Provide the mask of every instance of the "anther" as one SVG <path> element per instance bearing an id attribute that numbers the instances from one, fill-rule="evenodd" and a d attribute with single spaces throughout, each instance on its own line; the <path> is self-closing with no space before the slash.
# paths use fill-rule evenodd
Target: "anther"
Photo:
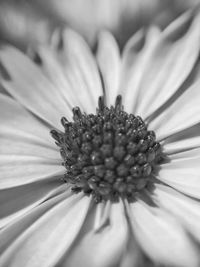
<path id="1" fill-rule="evenodd" d="M 115 109 L 116 113 L 119 113 L 122 107 L 122 99 L 121 95 L 118 95 L 116 98 L 115 105 Z"/>
<path id="2" fill-rule="evenodd" d="M 73 117 L 74 121 L 79 120 L 77 119 L 81 119 L 82 115 L 79 107 L 76 107 L 72 109 L 73 113 Z"/>
<path id="3" fill-rule="evenodd" d="M 98 102 L 99 112 L 102 113 L 104 109 L 104 97 L 102 96 L 100 96 L 98 100 Z"/>

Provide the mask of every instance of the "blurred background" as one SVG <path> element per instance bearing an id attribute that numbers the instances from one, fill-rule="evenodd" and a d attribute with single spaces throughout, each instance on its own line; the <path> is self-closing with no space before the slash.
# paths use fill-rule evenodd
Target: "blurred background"
<path id="1" fill-rule="evenodd" d="M 166 27 L 172 20 L 189 8 L 197 5 L 200 0 L 0 0 L 0 42 L 8 42 L 13 44 L 21 49 L 25 50 L 28 45 L 46 42 L 48 41 L 53 31 L 57 27 L 64 27 L 69 26 L 81 33 L 92 47 L 95 43 L 97 34 L 100 30 L 105 28 L 111 30 L 114 34 L 122 48 L 128 38 L 141 27 L 152 23 L 157 24 L 162 28 Z"/>

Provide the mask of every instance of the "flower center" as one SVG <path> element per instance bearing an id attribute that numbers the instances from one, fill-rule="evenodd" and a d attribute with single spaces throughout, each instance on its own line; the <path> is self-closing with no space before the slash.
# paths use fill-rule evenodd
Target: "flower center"
<path id="1" fill-rule="evenodd" d="M 73 108 L 73 122 L 69 122 L 64 116 L 61 120 L 65 132 L 60 132 L 56 130 L 51 131 L 52 137 L 56 140 L 56 144 L 60 147 L 60 151 L 66 171 L 64 178 L 65 181 L 72 185 L 72 191 L 77 192 L 83 192 L 88 194 L 92 194 L 96 202 L 109 199 L 118 201 L 119 197 L 134 198 L 134 194 L 146 187 L 152 176 L 156 171 L 156 166 L 163 160 L 163 155 L 161 145 L 156 140 L 155 132 L 147 130 L 147 126 L 141 118 L 128 113 L 123 110 L 122 102 L 122 98 L 119 94 L 116 99 L 115 106 L 108 107 L 104 105 L 104 101 L 103 97 L 99 97 L 98 106 L 96 114 L 88 114 L 82 113 L 78 107 Z"/>

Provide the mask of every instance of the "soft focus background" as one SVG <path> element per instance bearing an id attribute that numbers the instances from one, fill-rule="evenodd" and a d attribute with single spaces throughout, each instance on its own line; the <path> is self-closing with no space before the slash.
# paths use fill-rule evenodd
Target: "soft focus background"
<path id="1" fill-rule="evenodd" d="M 0 0 L 0 38 L 1 42 L 10 42 L 22 49 L 26 48 L 29 43 L 33 44 L 45 42 L 49 40 L 50 35 L 55 27 L 60 26 L 62 27 L 69 26 L 77 30 L 86 38 L 90 45 L 94 45 L 97 33 L 103 28 L 109 29 L 114 33 L 120 44 L 122 46 L 132 33 L 136 31 L 142 26 L 147 25 L 152 22 L 158 24 L 163 28 L 171 21 L 187 9 L 198 4 L 200 0 Z"/>

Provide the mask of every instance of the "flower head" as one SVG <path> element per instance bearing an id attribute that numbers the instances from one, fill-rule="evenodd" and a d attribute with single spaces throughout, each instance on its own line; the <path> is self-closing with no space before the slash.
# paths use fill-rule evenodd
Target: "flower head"
<path id="1" fill-rule="evenodd" d="M 164 265 L 170 266 L 195 267 L 199 266 L 199 253 L 197 245 L 200 241 L 200 208 L 199 203 L 200 193 L 199 170 L 200 145 L 199 130 L 200 115 L 199 100 L 199 79 L 200 15 L 190 11 L 175 21 L 163 32 L 153 26 L 147 31 L 142 30 L 132 37 L 121 54 L 114 38 L 110 33 L 104 32 L 100 34 L 95 57 L 91 52 L 84 40 L 76 33 L 68 29 L 61 32 L 56 32 L 49 46 L 40 46 L 28 56 L 11 46 L 5 46 L 0 49 L 1 83 L 7 94 L 0 94 L 0 136 L 0 198 L 1 202 L 0 213 L 0 265 L 33 267 L 48 266 L 86 267 L 129 266 Z"/>

